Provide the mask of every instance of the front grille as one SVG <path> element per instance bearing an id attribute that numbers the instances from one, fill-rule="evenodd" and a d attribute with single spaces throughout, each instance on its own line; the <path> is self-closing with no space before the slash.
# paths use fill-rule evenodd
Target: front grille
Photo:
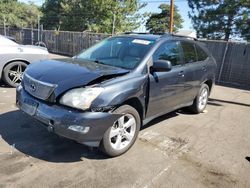
<path id="1" fill-rule="evenodd" d="M 46 100 L 50 99 L 49 98 L 52 94 L 57 86 L 58 85 L 43 82 L 35 79 L 31 77 L 25 73 L 23 77 L 23 85 L 25 90 L 31 95 L 39 99 Z"/>

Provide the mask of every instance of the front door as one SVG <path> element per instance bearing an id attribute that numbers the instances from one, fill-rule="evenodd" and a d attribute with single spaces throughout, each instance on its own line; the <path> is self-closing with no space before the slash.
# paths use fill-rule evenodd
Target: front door
<path id="1" fill-rule="evenodd" d="M 149 75 L 149 83 L 150 81 L 149 90 L 149 99 L 147 115 L 148 118 L 159 115 L 159 114 L 163 114 L 172 110 L 181 105 L 183 101 L 183 97 L 182 93 L 184 88 L 184 69 L 181 63 L 180 45 L 179 42 L 174 41 L 170 41 L 161 45 L 155 52 L 153 56 L 153 62 L 156 62 L 158 60 L 169 60 L 172 64 L 172 69 L 168 72 L 154 72 Z"/>

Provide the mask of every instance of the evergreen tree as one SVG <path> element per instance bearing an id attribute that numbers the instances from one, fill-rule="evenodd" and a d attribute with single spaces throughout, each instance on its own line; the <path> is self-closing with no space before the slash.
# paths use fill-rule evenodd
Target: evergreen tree
<path id="1" fill-rule="evenodd" d="M 46 0 L 42 7 L 42 11 L 44 15 L 42 22 L 44 23 L 45 29 L 57 29 L 73 31 L 79 31 L 90 30 L 94 32 L 112 33 L 113 21 L 114 23 L 116 32 L 131 31 L 135 29 L 140 26 L 140 16 L 141 16 L 138 12 L 139 9 L 146 5 L 141 3 L 137 0 L 115 0 L 74 0 Z"/>
<path id="2" fill-rule="evenodd" d="M 161 9 L 161 13 L 152 13 L 149 17 L 146 23 L 146 27 L 148 31 L 149 30 L 150 33 L 164 33 L 167 31 L 169 31 L 170 13 L 170 6 L 166 4 L 162 4 L 158 7 Z M 173 31 L 175 32 L 182 28 L 183 19 L 182 19 L 178 9 L 175 5 L 174 20 L 174 24 Z"/>
<path id="3" fill-rule="evenodd" d="M 193 10 L 189 12 L 189 16 L 191 17 L 194 27 L 197 31 L 198 38 L 199 37 L 211 39 L 222 39 L 227 41 L 232 37 L 239 36 L 250 40 L 250 0 L 188 0 L 188 5 Z"/>

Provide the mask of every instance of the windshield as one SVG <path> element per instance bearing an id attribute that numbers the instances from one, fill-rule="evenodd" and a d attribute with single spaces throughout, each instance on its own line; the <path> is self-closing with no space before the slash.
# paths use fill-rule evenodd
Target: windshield
<path id="1" fill-rule="evenodd" d="M 119 67 L 132 70 L 133 69 L 138 65 L 149 50 L 154 42 L 154 41 L 147 40 L 141 39 L 137 39 L 130 37 L 114 37 L 112 38 L 106 39 L 95 45 L 91 47 L 77 56 L 75 57 L 82 59 L 112 66 Z"/>

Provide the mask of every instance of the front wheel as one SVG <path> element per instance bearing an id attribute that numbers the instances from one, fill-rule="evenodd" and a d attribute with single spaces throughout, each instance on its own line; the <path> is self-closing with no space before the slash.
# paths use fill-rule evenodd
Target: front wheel
<path id="1" fill-rule="evenodd" d="M 115 110 L 113 113 L 119 114 L 123 114 L 118 120 L 114 122 L 113 126 L 108 129 L 105 133 L 102 142 L 101 141 L 100 149 L 106 154 L 113 157 L 118 156 L 124 153 L 129 150 L 129 149 L 134 143 L 138 135 L 140 127 L 140 121 L 141 123 L 140 117 L 136 109 L 128 105 L 123 105 Z"/>
<path id="2" fill-rule="evenodd" d="M 21 82 L 23 77 L 23 73 L 27 66 L 27 64 L 23 62 L 19 61 L 15 61 L 15 62 L 10 63 L 6 66 L 5 67 L 3 71 L 3 81 L 9 86 L 13 87 L 17 87 Z"/>
<path id="3" fill-rule="evenodd" d="M 209 93 L 209 88 L 207 84 L 202 84 L 202 85 L 197 96 L 196 97 L 191 107 L 190 107 L 193 112 L 199 114 L 197 113 L 202 113 L 205 109 L 208 101 Z"/>

